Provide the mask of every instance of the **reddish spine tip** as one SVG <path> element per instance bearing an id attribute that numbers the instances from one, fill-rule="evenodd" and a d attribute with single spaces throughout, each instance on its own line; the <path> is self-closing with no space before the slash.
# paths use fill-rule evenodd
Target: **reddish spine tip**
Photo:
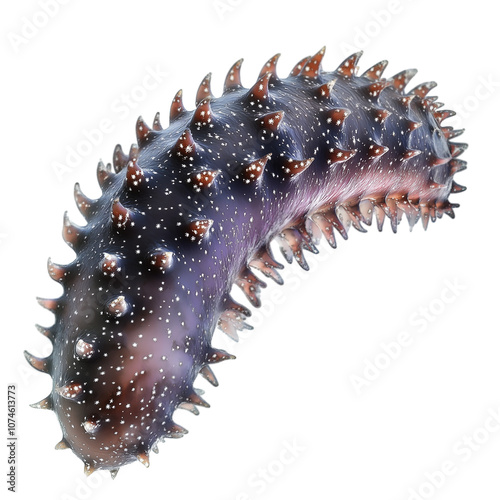
<path id="1" fill-rule="evenodd" d="M 175 95 L 171 104 L 170 113 L 170 124 L 182 116 L 186 111 L 186 109 L 183 104 L 182 97 L 183 92 L 181 88 Z"/>
<path id="2" fill-rule="evenodd" d="M 172 149 L 172 155 L 175 157 L 179 157 L 183 159 L 194 157 L 193 156 L 196 150 L 196 145 L 191 132 L 189 128 L 184 130 Z"/>
<path id="3" fill-rule="evenodd" d="M 153 123 L 153 130 L 156 131 L 162 131 L 163 129 L 160 119 L 160 114 L 158 111 L 155 115 Z"/>
<path id="4" fill-rule="evenodd" d="M 209 232 L 212 226 L 214 221 L 210 219 L 197 219 L 199 220 L 194 220 L 187 224 L 186 229 L 185 236 L 194 242 L 201 243 L 205 237 Z"/>
<path id="5" fill-rule="evenodd" d="M 195 101 L 197 107 L 204 99 L 213 97 L 210 87 L 211 83 L 211 73 L 208 73 L 204 79 L 202 81 L 198 89 L 196 96 L 196 100 Z"/>
<path id="6" fill-rule="evenodd" d="M 226 93 L 229 91 L 238 89 L 242 88 L 240 70 L 241 72 L 241 67 L 243 60 L 242 58 L 235 63 L 233 65 L 230 69 L 225 79 L 223 92 Z"/>
<path id="7" fill-rule="evenodd" d="M 220 170 L 203 170 L 200 172 L 191 173 L 187 181 L 187 182 L 192 184 L 193 187 L 196 192 L 200 192 L 203 188 L 211 188 L 215 180 L 220 173 Z"/>
<path id="8" fill-rule="evenodd" d="M 290 76 L 298 76 L 301 72 L 306 63 L 309 61 L 310 57 L 311 56 L 307 56 L 302 59 L 294 66 L 289 75 Z"/>
<path id="9" fill-rule="evenodd" d="M 265 167 L 267 163 L 270 159 L 272 155 L 269 153 L 261 158 L 250 163 L 245 166 L 241 172 L 240 175 L 246 184 L 258 181 L 262 176 L 264 172 Z"/>
<path id="10" fill-rule="evenodd" d="M 321 71 L 321 63 L 323 59 L 325 53 L 326 47 L 324 47 L 309 59 L 303 67 L 300 72 L 300 76 L 303 76 L 313 78 L 317 77 Z"/>
<path id="11" fill-rule="evenodd" d="M 118 144 L 115 148 L 113 155 L 113 166 L 116 173 L 120 172 L 127 164 L 128 162 L 128 155 L 125 154 L 120 144 Z"/>
<path id="12" fill-rule="evenodd" d="M 137 141 L 140 148 L 144 147 L 154 136 L 154 132 L 145 122 L 141 116 L 139 116 L 136 123 L 136 131 Z"/>
<path id="13" fill-rule="evenodd" d="M 373 66 L 363 73 L 362 76 L 367 78 L 373 81 L 379 81 L 382 76 L 382 75 L 388 64 L 388 60 L 383 60 Z"/>
<path id="14" fill-rule="evenodd" d="M 198 103 L 197 107 L 193 115 L 191 122 L 191 127 L 196 127 L 198 130 L 212 122 L 212 111 L 210 103 L 210 97 L 207 97 Z"/>
<path id="15" fill-rule="evenodd" d="M 165 249 L 161 248 L 157 248 L 149 253 L 148 258 L 148 265 L 152 268 L 157 269 L 161 271 L 165 271 L 169 269 L 173 266 L 174 258 L 174 253 Z"/>
<path id="16" fill-rule="evenodd" d="M 348 78 L 352 78 L 355 74 L 357 69 L 357 65 L 361 56 L 364 52 L 360 51 L 353 54 L 344 60 L 341 64 L 335 71 L 344 77 Z"/>
<path id="17" fill-rule="evenodd" d="M 111 219 L 114 226 L 117 230 L 125 229 L 133 225 L 131 214 L 131 211 L 124 207 L 120 202 L 117 197 L 113 202 L 112 206 L 111 215 Z"/>
<path id="18" fill-rule="evenodd" d="M 129 161 L 127 168 L 126 177 L 126 181 L 127 185 L 130 190 L 136 190 L 143 186 L 145 181 L 144 171 L 138 166 L 136 161 Z"/>
<path id="19" fill-rule="evenodd" d="M 259 74 L 259 78 L 263 76 L 267 73 L 271 73 L 274 79 L 278 78 L 277 77 L 277 69 L 276 71 L 277 62 L 280 56 L 280 54 L 278 53 L 268 60 L 261 70 Z"/>

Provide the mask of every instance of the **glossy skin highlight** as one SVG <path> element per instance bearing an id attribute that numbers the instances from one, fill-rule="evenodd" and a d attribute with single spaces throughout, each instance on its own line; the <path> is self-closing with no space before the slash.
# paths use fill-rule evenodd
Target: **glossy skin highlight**
<path id="1" fill-rule="evenodd" d="M 325 49 L 297 63 L 288 78 L 280 79 L 276 71 L 277 55 L 265 64 L 254 87 L 245 89 L 240 82 L 240 60 L 229 71 L 221 97 L 211 95 L 209 74 L 200 84 L 194 112 L 184 109 L 181 91 L 173 98 L 169 128 L 162 129 L 158 114 L 150 129 L 140 117 L 137 124 L 138 146 L 133 145 L 127 156 L 118 145 L 113 157 L 114 169 L 99 163 L 97 174 L 103 196 L 91 201 L 75 186 L 75 200 L 89 224 L 77 228 L 64 216 L 63 237 L 76 251 L 75 261 L 63 267 L 49 262 L 49 274 L 65 286 L 62 297 L 40 302 L 55 313 L 55 325 L 39 329 L 54 342 L 54 354 L 43 360 L 27 354 L 29 364 L 53 377 L 53 391 L 35 407 L 54 409 L 64 433 L 58 448 L 69 448 L 83 460 L 87 474 L 96 469 L 109 469 L 114 477 L 121 466 L 136 460 L 149 465 L 148 453 L 165 437 L 181 437 L 186 431 L 172 421 L 177 407 L 197 412 L 197 406 L 207 405 L 192 385 L 199 374 L 218 385 L 210 365 L 233 357 L 211 345 L 214 330 L 218 326 L 236 341 L 238 330 L 250 327 L 244 322 L 251 312 L 228 295 L 234 282 L 240 286 L 254 306 L 260 306 L 260 289 L 265 286 L 251 268 L 282 284 L 269 242 L 277 238 L 287 262 L 296 261 L 307 270 L 303 249 L 314 252 L 321 233 L 334 248 L 336 232 L 345 238 L 350 225 L 363 232 L 375 216 L 380 231 L 387 216 L 394 232 L 404 214 L 412 227 L 420 218 L 425 226 L 445 213 L 454 217 L 449 195 L 465 189 L 452 181 L 455 173 L 465 168 L 465 162 L 457 159 L 467 145 L 448 141 L 462 132 L 440 125 L 452 112 L 438 110 L 438 103 L 427 95 L 435 83 L 423 84 L 406 93 L 405 86 L 416 72 L 410 69 L 384 80 L 385 60 L 359 76 L 355 74 L 360 53 L 347 58 L 336 71 L 325 72 L 320 68 Z"/>

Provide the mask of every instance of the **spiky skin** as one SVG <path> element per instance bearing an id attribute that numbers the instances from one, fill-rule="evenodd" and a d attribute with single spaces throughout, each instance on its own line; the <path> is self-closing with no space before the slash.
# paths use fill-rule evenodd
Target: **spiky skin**
<path id="1" fill-rule="evenodd" d="M 88 200 L 76 185 L 74 198 L 89 224 L 77 229 L 65 216 L 63 236 L 76 252 L 76 260 L 64 267 L 49 262 L 49 274 L 65 286 L 62 297 L 40 302 L 55 313 L 55 326 L 40 330 L 54 342 L 53 354 L 43 361 L 27 354 L 29 363 L 53 377 L 53 392 L 37 406 L 55 410 L 64 435 L 57 448 L 69 448 L 84 461 L 87 474 L 96 469 L 110 469 L 114 478 L 119 467 L 138 459 L 147 466 L 149 453 L 163 437 L 178 437 L 187 431 L 173 423 L 173 413 L 178 407 L 197 412 L 196 405 L 206 405 L 192 386 L 199 372 L 216 386 L 217 382 L 208 365 L 232 357 L 210 345 L 216 325 L 234 339 L 251 313 L 228 296 L 233 283 L 239 285 L 255 307 L 260 305 L 259 292 L 264 285 L 249 268 L 253 267 L 282 284 L 268 245 L 276 237 L 288 262 L 294 258 L 307 269 L 302 249 L 313 251 L 321 232 L 335 248 L 334 228 L 345 238 L 350 224 L 363 232 L 375 214 L 380 231 L 387 215 L 394 231 L 405 213 L 411 228 L 420 217 L 424 225 L 445 213 L 454 216 L 449 194 L 464 189 L 453 182 L 453 175 L 466 165 L 456 158 L 466 147 L 447 141 L 461 132 L 439 125 L 451 112 L 436 111 L 435 98 L 425 97 L 435 84 L 423 84 L 406 94 L 405 86 L 415 72 L 410 69 L 386 80 L 381 77 L 387 62 L 379 63 L 359 77 L 355 75 L 359 54 L 352 55 L 333 72 L 321 71 L 324 48 L 314 56 L 302 60 L 285 80 L 276 76 L 277 55 L 266 64 L 251 90 L 241 87 L 239 61 L 230 69 L 221 98 L 210 95 L 210 74 L 201 82 L 195 111 L 185 111 L 180 91 L 172 102 L 170 127 L 162 129 L 158 114 L 151 130 L 140 117 L 137 124 L 138 143 L 127 156 L 118 145 L 114 154 L 114 169 L 99 163 L 98 176 L 103 192 L 98 200 Z"/>

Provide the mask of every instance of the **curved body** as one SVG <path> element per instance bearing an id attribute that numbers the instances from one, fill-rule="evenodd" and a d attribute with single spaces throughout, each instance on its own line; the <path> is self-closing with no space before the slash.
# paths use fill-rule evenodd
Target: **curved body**
<path id="1" fill-rule="evenodd" d="M 405 86 L 416 72 L 410 69 L 387 79 L 381 77 L 387 63 L 383 61 L 356 77 L 356 68 L 360 54 L 354 54 L 331 73 L 321 70 L 324 49 L 296 64 L 288 78 L 280 79 L 276 72 L 277 55 L 266 63 L 255 85 L 248 90 L 240 84 L 240 60 L 229 70 L 222 97 L 211 96 L 209 74 L 200 84 L 195 111 L 185 110 L 180 91 L 172 103 L 169 128 L 162 129 L 158 114 L 151 129 L 139 118 L 137 125 L 138 146 L 133 146 L 127 156 L 118 145 L 113 156 L 114 168 L 100 164 L 97 172 L 103 196 L 91 201 L 75 186 L 75 200 L 89 224 L 76 228 L 65 216 L 63 236 L 76 252 L 75 261 L 63 267 L 49 262 L 49 273 L 65 287 L 59 299 L 41 299 L 40 303 L 55 313 L 55 325 L 40 330 L 54 342 L 53 355 L 43 360 L 27 354 L 29 363 L 53 377 L 52 394 L 34 406 L 55 410 L 64 432 L 58 448 L 70 448 L 84 461 L 87 474 L 98 468 L 109 469 L 114 477 L 119 467 L 137 459 L 148 465 L 148 454 L 163 437 L 178 437 L 187 432 L 172 421 L 177 407 L 197 412 L 196 405 L 207 405 L 192 385 L 199 373 L 217 385 L 210 365 L 232 356 L 211 346 L 212 335 L 217 325 L 235 340 L 251 311 L 231 299 L 229 292 L 234 283 L 240 286 L 254 306 L 260 306 L 259 291 L 265 285 L 251 269 L 256 269 L 281 284 L 279 265 L 269 251 L 269 241 L 278 238 L 284 257 L 308 269 L 303 250 L 317 252 L 315 245 L 322 234 L 334 248 L 338 234 L 345 238 L 350 225 L 361 231 L 375 219 L 380 230 L 387 217 L 394 231 L 405 214 L 411 227 L 421 218 L 424 225 L 445 213 L 454 216 L 449 194 L 465 189 L 453 181 L 454 174 L 466 167 L 458 157 L 467 145 L 448 141 L 462 132 L 440 124 L 452 111 L 438 111 L 439 103 L 427 95 L 435 83 L 423 84 L 406 93 Z"/>

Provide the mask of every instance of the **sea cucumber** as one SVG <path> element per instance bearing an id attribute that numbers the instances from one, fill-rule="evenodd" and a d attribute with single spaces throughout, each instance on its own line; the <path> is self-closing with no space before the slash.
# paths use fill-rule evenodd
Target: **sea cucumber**
<path id="1" fill-rule="evenodd" d="M 333 72 L 322 71 L 323 48 L 313 56 L 302 59 L 285 79 L 277 76 L 278 54 L 266 63 L 251 89 L 243 88 L 240 77 L 241 60 L 234 64 L 227 75 L 222 96 L 212 96 L 209 73 L 199 85 L 194 111 L 184 109 L 181 90 L 175 95 L 170 111 L 170 125 L 164 129 L 157 113 L 151 128 L 139 117 L 137 124 L 137 142 L 126 155 L 118 144 L 114 152 L 113 167 L 100 162 L 96 173 L 103 193 L 97 201 L 87 198 L 76 183 L 75 200 L 88 225 L 79 228 L 64 215 L 63 238 L 77 253 L 74 261 L 64 266 L 48 262 L 49 275 L 64 286 L 62 297 L 38 301 L 55 315 L 55 324 L 37 328 L 53 342 L 53 353 L 44 359 L 25 353 L 31 366 L 53 377 L 52 393 L 32 406 L 55 411 L 64 435 L 55 448 L 69 448 L 84 462 L 85 473 L 107 468 L 114 477 L 122 465 L 138 460 L 148 466 L 150 450 L 156 451 L 158 440 L 183 436 L 187 431 L 172 420 L 177 407 L 197 413 L 197 406 L 208 406 L 193 385 L 199 373 L 214 385 L 218 384 L 211 365 L 234 357 L 212 346 L 212 335 L 217 326 L 236 341 L 251 312 L 229 296 L 233 283 L 240 287 L 254 307 L 260 306 L 260 291 L 265 285 L 253 269 L 281 284 L 280 265 L 272 255 L 269 244 L 276 239 L 286 260 L 308 269 L 303 250 L 314 252 L 322 234 L 335 249 L 337 233 L 346 238 L 350 225 L 363 232 L 374 218 L 380 231 L 387 216 L 394 233 L 404 214 L 411 228 L 421 218 L 424 227 L 444 214 L 454 217 L 454 207 L 448 195 L 465 190 L 452 177 L 467 166 L 459 157 L 467 145 L 449 141 L 464 131 L 441 126 L 441 121 L 454 114 L 428 95 L 436 83 L 424 83 L 407 92 L 404 88 L 417 71 L 405 70 L 388 79 L 381 77 L 388 62 L 381 61 L 357 77 L 357 66 L 361 53 L 352 54 Z"/>

